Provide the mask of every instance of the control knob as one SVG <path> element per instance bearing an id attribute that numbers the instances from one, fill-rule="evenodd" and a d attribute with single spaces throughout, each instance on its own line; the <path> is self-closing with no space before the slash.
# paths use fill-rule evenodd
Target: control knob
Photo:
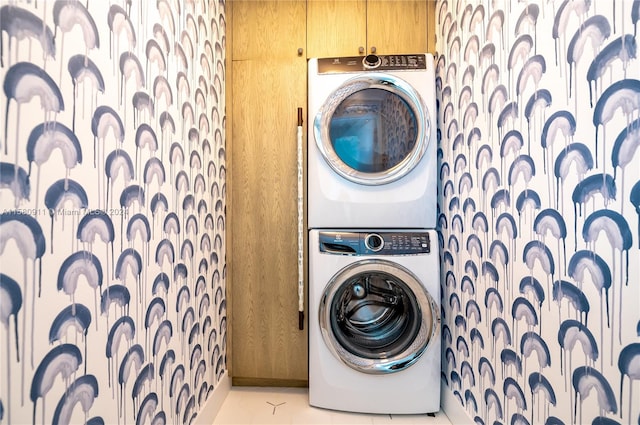
<path id="1" fill-rule="evenodd" d="M 384 246 L 384 239 L 378 234 L 373 233 L 368 235 L 367 235 L 365 239 L 365 243 L 366 247 L 372 251 L 377 252 L 381 250 Z"/>
<path id="2" fill-rule="evenodd" d="M 372 69 L 377 67 L 381 64 L 381 60 L 380 57 L 374 54 L 369 54 L 363 59 L 363 63 L 364 67 L 368 69 Z"/>

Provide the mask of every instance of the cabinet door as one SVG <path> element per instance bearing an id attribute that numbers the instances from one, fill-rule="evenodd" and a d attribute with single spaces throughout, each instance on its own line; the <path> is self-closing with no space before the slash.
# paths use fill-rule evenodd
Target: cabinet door
<path id="1" fill-rule="evenodd" d="M 307 381 L 307 332 L 298 330 L 297 193 L 297 108 L 302 107 L 306 112 L 306 58 L 294 56 L 291 60 L 264 60 L 232 61 L 233 82 L 232 105 L 231 193 L 231 282 L 232 376 L 234 385 L 305 386 Z"/>
<path id="2" fill-rule="evenodd" d="M 367 0 L 367 53 L 371 53 L 374 46 L 377 54 L 423 53 L 428 51 L 427 38 L 427 0 Z"/>
<path id="3" fill-rule="evenodd" d="M 275 59 L 290 58 L 296 55 L 299 48 L 304 48 L 306 41 L 306 11 L 305 2 L 300 0 L 292 1 L 268 0 L 233 0 L 232 11 L 233 15 L 232 34 L 233 39 L 232 48 L 232 60 L 265 59 Z"/>
<path id="4" fill-rule="evenodd" d="M 360 54 L 358 49 L 366 46 L 366 11 L 367 5 L 366 0 L 309 0 L 307 4 L 307 57 L 356 56 Z"/>

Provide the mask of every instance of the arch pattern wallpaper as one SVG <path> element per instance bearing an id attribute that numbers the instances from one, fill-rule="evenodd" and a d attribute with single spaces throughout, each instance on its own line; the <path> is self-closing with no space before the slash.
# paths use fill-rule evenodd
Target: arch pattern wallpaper
<path id="1" fill-rule="evenodd" d="M 640 4 L 639 0 L 475 1 L 438 0 L 436 7 L 437 37 L 437 80 L 440 150 L 439 226 L 442 233 L 443 277 L 443 381 L 464 410 L 477 424 L 639 424 L 640 420 L 640 62 L 638 55 Z"/>
<path id="2" fill-rule="evenodd" d="M 0 424 L 52 423 L 125 424 L 191 423 L 226 373 L 225 224 L 225 77 L 224 52 L 226 25 L 224 0 L 109 0 L 11 1 L 0 2 L 0 77 L 2 81 L 0 151 Z"/>

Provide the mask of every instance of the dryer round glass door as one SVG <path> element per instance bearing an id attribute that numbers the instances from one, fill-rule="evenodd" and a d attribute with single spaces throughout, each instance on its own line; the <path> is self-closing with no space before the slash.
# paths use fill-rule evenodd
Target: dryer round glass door
<path id="1" fill-rule="evenodd" d="M 371 374 L 391 373 L 406 369 L 416 362 L 425 350 L 437 331 L 437 310 L 435 302 L 415 275 L 403 266 L 386 260 L 362 260 L 343 268 L 330 280 L 322 296 L 319 308 L 319 322 L 325 343 L 333 355 L 355 370 Z"/>
<path id="2" fill-rule="evenodd" d="M 331 94 L 314 119 L 314 129 L 316 144 L 330 167 L 337 173 L 348 180 L 365 185 L 381 185 L 400 179 L 408 173 L 418 164 L 425 152 L 428 144 L 431 125 L 425 104 L 414 88 L 402 79 L 386 74 L 375 73 L 350 79 Z"/>

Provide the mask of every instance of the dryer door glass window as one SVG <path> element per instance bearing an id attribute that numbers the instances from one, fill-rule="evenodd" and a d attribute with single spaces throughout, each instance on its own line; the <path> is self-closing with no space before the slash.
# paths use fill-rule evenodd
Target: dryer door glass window
<path id="1" fill-rule="evenodd" d="M 417 131 L 417 120 L 414 112 L 405 100 L 393 92 L 382 89 L 365 89 L 351 94 L 345 98 L 335 110 L 329 124 L 329 136 L 331 147 L 336 154 L 347 166 L 356 171 L 364 173 L 382 173 L 387 172 L 407 158 L 415 147 Z"/>
<path id="2" fill-rule="evenodd" d="M 380 260 L 378 261 L 362 261 L 344 269 L 336 275 L 327 288 L 320 307 L 320 320 L 324 331 L 325 341 L 335 356 L 354 369 L 369 373 L 389 373 L 405 369 L 415 362 L 424 351 L 435 330 L 433 300 L 413 274 L 396 264 Z"/>
<path id="3" fill-rule="evenodd" d="M 314 124 L 316 144 L 330 167 L 341 176 L 356 183 L 368 185 L 386 184 L 401 178 L 411 171 L 422 158 L 429 142 L 428 136 L 430 125 L 425 105 L 417 92 L 405 81 L 387 74 L 371 74 L 349 80 L 334 92 L 325 103 L 316 117 Z"/>

